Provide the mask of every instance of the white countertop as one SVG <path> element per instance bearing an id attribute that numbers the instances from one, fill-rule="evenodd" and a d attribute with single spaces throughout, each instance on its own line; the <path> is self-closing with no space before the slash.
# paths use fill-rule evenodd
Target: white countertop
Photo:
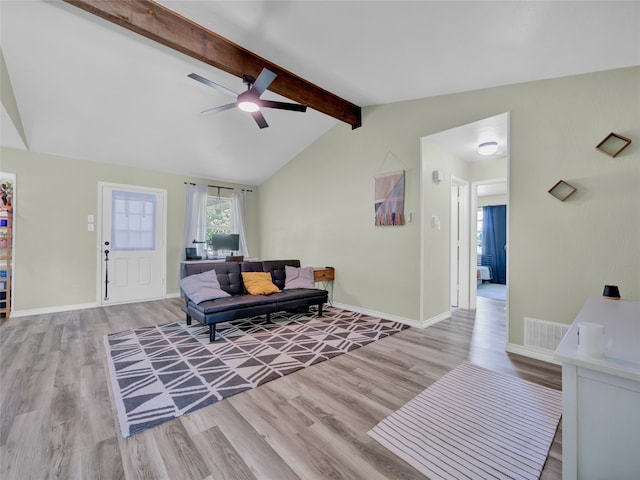
<path id="1" fill-rule="evenodd" d="M 583 307 L 558 346 L 554 353 L 554 359 L 563 363 L 568 363 L 613 375 L 626 378 L 640 382 L 640 301 L 624 300 L 611 300 L 594 296 L 588 298 Z M 577 325 L 582 322 L 589 322 L 603 325 L 605 329 L 605 340 L 613 337 L 613 349 L 603 358 L 595 358 L 578 353 L 578 346 Z"/>

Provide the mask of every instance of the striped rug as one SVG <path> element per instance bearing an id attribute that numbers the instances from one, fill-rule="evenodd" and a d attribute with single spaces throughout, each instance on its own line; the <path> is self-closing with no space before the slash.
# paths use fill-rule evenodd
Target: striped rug
<path id="1" fill-rule="evenodd" d="M 562 392 L 464 362 L 377 425 L 368 434 L 430 479 L 539 479 L 562 412 Z"/>

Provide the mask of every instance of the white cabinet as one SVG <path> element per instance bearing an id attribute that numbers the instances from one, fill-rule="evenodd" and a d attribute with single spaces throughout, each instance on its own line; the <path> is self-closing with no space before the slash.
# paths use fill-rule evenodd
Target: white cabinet
<path id="1" fill-rule="evenodd" d="M 563 479 L 637 479 L 640 471 L 640 301 L 610 300 L 590 296 L 554 353 L 554 358 L 562 363 L 563 387 Z M 588 357 L 578 352 L 578 324 L 584 322 L 604 324 L 606 339 L 613 337 L 613 349 L 603 358 Z"/>

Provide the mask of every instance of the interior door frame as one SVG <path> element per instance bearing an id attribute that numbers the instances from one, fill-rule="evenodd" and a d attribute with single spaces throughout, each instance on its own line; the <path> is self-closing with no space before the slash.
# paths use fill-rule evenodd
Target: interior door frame
<path id="1" fill-rule="evenodd" d="M 167 294 L 166 276 L 167 268 L 167 232 L 168 228 L 167 223 L 167 190 L 163 189 L 143 186 L 99 181 L 98 186 L 96 233 L 97 251 L 96 278 L 96 304 L 100 306 L 113 305 L 118 304 L 113 302 L 105 303 L 102 293 L 102 288 L 104 280 L 102 276 L 102 268 L 104 261 L 103 228 L 103 197 L 105 188 L 113 188 L 125 190 L 131 190 L 154 194 L 160 194 L 163 200 L 162 227 L 161 237 L 162 241 L 161 249 L 162 267 L 163 276 L 164 280 L 161 295 L 162 298 L 166 298 Z M 132 303 L 145 300 L 136 300 L 122 303 Z"/>
<path id="2" fill-rule="evenodd" d="M 453 299 L 453 289 L 457 287 L 457 303 L 456 307 L 464 309 L 469 309 L 470 299 L 469 291 L 470 275 L 469 263 L 470 259 L 469 204 L 469 181 L 453 176 L 452 175 L 450 192 L 451 200 L 451 214 L 450 251 L 450 299 Z M 457 188 L 458 194 L 456 200 L 457 205 L 454 206 L 454 192 Z M 457 278 L 457 285 L 454 286 L 454 278 Z M 458 208 L 454 214 L 454 207 Z M 454 226 L 454 218 L 457 220 Z"/>

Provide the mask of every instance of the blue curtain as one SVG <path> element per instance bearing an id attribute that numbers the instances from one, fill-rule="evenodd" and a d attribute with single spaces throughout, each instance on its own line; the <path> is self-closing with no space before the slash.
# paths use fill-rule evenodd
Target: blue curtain
<path id="1" fill-rule="evenodd" d="M 491 267 L 493 275 L 492 283 L 506 284 L 506 205 L 493 206 L 483 207 L 483 229 L 482 264 Z"/>

